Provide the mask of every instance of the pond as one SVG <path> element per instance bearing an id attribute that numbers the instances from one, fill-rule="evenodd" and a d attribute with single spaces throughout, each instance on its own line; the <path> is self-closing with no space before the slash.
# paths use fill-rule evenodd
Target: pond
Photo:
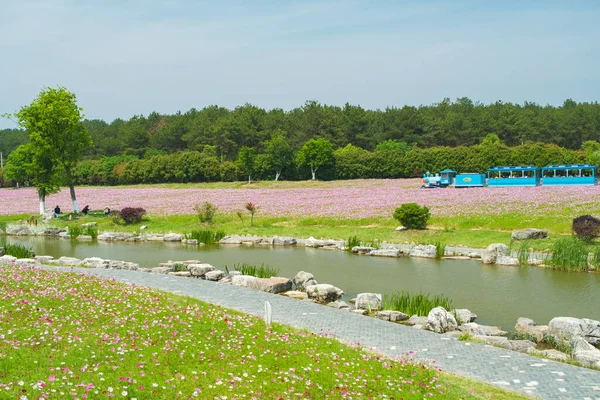
<path id="1" fill-rule="evenodd" d="M 512 330 L 518 317 L 530 317 L 540 324 L 547 324 L 552 317 L 569 316 L 600 320 L 600 309 L 595 303 L 600 297 L 600 274 L 563 272 L 531 267 L 508 267 L 484 265 L 478 261 L 460 260 L 433 260 L 408 257 L 390 258 L 359 256 L 340 251 L 331 251 L 300 247 L 222 246 L 198 247 L 175 243 L 148 242 L 142 243 L 108 242 L 84 242 L 36 237 L 5 237 L 9 243 L 20 243 L 31 247 L 37 255 L 68 256 L 79 258 L 94 257 L 135 262 L 144 267 L 156 267 L 159 263 L 174 260 L 196 259 L 213 265 L 218 269 L 231 268 L 235 263 L 265 264 L 280 268 L 280 276 L 291 278 L 300 270 L 312 272 L 319 283 L 330 283 L 343 289 L 346 301 L 361 292 L 389 293 L 403 291 L 443 294 L 452 299 L 455 307 L 469 309 L 477 314 L 479 323 L 496 325 Z"/>

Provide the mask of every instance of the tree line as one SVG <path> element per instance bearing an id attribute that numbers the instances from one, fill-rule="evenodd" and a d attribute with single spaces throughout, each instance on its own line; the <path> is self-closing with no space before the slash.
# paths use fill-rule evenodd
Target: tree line
<path id="1" fill-rule="evenodd" d="M 266 141 L 276 132 L 282 135 L 294 151 L 298 151 L 308 140 L 322 138 L 328 140 L 335 149 L 351 144 L 373 152 L 378 144 L 387 140 L 401 141 L 420 148 L 440 146 L 472 146 L 480 143 L 488 134 L 494 134 L 508 146 L 516 146 L 528 142 L 550 143 L 570 149 L 579 149 L 584 142 L 591 140 L 600 141 L 600 103 L 580 103 L 567 99 L 561 106 L 541 105 L 527 102 L 520 104 L 498 102 L 489 104 L 474 102 L 468 98 L 460 98 L 455 101 L 445 99 L 434 105 L 391 107 L 381 110 L 369 110 L 356 105 L 347 104 L 342 107 L 321 104 L 310 100 L 300 107 L 287 111 L 280 109 L 267 110 L 248 104 L 232 109 L 215 106 L 168 115 L 153 112 L 147 116 L 139 115 L 126 120 L 117 119 L 109 123 L 101 120 L 84 120 L 83 124 L 89 133 L 94 144 L 84 155 L 89 158 L 100 158 L 104 156 L 133 155 L 142 158 L 161 153 L 166 154 L 181 151 L 202 151 L 205 146 L 214 146 L 219 157 L 226 161 L 236 161 L 241 147 L 255 148 L 257 152 L 263 152 Z M 6 155 L 27 141 L 27 134 L 18 129 L 0 130 L 0 151 Z"/>

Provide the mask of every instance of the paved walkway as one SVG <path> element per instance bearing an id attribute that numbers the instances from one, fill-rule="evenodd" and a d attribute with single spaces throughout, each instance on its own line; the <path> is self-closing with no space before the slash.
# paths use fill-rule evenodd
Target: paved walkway
<path id="1" fill-rule="evenodd" d="M 273 321 L 319 333 L 333 334 L 337 338 L 362 345 L 393 356 L 405 354 L 412 349 L 417 357 L 434 361 L 444 370 L 511 390 L 546 399 L 563 399 L 600 400 L 600 372 L 543 359 L 516 352 L 484 345 L 461 342 L 445 336 L 339 310 L 305 301 L 300 301 L 278 295 L 202 280 L 133 271 L 119 270 L 43 267 L 48 269 L 86 273 L 151 287 L 178 294 L 192 297 L 211 303 L 259 316 L 264 316 L 264 301 L 270 301 Z"/>

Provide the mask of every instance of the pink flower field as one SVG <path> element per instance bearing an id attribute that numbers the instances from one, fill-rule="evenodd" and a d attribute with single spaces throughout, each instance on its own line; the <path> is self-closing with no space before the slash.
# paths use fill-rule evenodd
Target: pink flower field
<path id="1" fill-rule="evenodd" d="M 420 179 L 406 180 L 362 180 L 315 183 L 315 187 L 217 189 L 192 185 L 188 188 L 169 188 L 161 186 L 121 187 L 84 187 L 76 189 L 80 208 L 89 203 L 91 209 L 102 209 L 107 206 L 113 209 L 119 209 L 127 206 L 144 208 L 152 215 L 194 214 L 193 205 L 207 201 L 213 203 L 222 211 L 242 210 L 249 201 L 258 205 L 260 214 L 266 216 L 363 218 L 368 217 L 389 217 L 396 206 L 409 201 L 429 206 L 434 216 L 447 217 L 475 214 L 487 214 L 521 213 L 531 215 L 568 211 L 577 214 L 596 213 L 600 207 L 600 187 L 596 186 L 450 189 L 420 189 Z M 37 196 L 34 188 L 18 189 L 0 189 L 0 215 L 37 213 L 38 208 Z M 47 198 L 47 208 L 53 208 L 57 203 L 65 211 L 69 211 L 71 206 L 69 191 L 64 190 Z"/>

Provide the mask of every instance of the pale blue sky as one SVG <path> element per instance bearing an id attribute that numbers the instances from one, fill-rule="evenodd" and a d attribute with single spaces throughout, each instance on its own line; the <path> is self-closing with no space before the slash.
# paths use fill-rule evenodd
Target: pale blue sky
<path id="1" fill-rule="evenodd" d="M 597 101 L 600 90 L 600 1 L 404 1 L 400 0 L 296 1 L 230 1 L 210 2 L 190 0 L 1 0 L 0 5 L 0 113 L 12 112 L 31 101 L 43 86 L 63 86 L 76 93 L 87 117 L 109 120 L 157 111 L 166 114 L 216 104 L 232 108 L 247 102 L 263 107 L 291 109 L 313 99 L 323 103 L 341 105 L 347 102 L 371 108 L 435 103 L 446 97 L 467 97 L 486 103 L 498 100 L 517 102 L 529 101 L 557 105 L 567 98 L 582 101 Z M 0 128 L 13 126 L 12 122 L 0 118 Z"/>

